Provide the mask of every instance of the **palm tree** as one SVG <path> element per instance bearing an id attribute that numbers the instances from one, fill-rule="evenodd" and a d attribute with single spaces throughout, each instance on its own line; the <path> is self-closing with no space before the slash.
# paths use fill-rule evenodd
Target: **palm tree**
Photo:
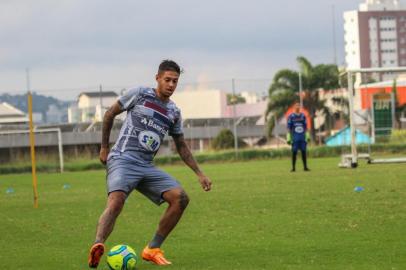
<path id="1" fill-rule="evenodd" d="M 336 65 L 329 65 L 321 64 L 314 66 L 304 57 L 298 57 L 297 60 L 302 77 L 303 93 L 303 107 L 309 112 L 312 129 L 310 130 L 313 142 L 315 138 L 314 120 L 318 111 L 323 113 L 326 117 L 330 117 L 330 111 L 325 104 L 325 100 L 321 100 L 319 97 L 319 89 L 329 90 L 339 88 L 339 72 Z M 266 114 L 268 120 L 269 134 L 271 134 L 275 124 L 276 120 L 281 118 L 288 109 L 298 99 L 299 85 L 299 72 L 287 69 L 282 69 L 275 74 L 273 81 L 269 89 L 269 101 Z"/>

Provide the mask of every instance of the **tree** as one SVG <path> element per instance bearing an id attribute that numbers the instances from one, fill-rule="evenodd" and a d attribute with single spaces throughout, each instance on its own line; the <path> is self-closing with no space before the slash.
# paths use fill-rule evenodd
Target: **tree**
<path id="1" fill-rule="evenodd" d="M 234 135 L 231 130 L 227 129 L 222 129 L 219 134 L 213 139 L 212 144 L 213 149 L 217 150 L 234 148 Z M 241 149 L 241 147 L 245 147 L 246 145 L 244 141 L 238 138 L 238 145 Z"/>
<path id="2" fill-rule="evenodd" d="M 326 117 L 330 117 L 331 113 L 329 109 L 325 104 L 326 101 L 319 98 L 319 89 L 330 90 L 339 88 L 339 72 L 336 65 L 325 64 L 321 64 L 314 66 L 304 57 L 298 57 L 297 60 L 302 78 L 303 94 L 302 92 L 303 106 L 310 114 L 311 129 L 310 131 L 313 142 L 315 138 L 314 120 L 318 111 L 323 113 Z M 266 114 L 268 120 L 269 134 L 271 134 L 276 120 L 280 119 L 299 97 L 299 72 L 288 69 L 282 69 L 275 74 L 273 81 L 269 89 L 269 101 Z"/>
<path id="3" fill-rule="evenodd" d="M 213 139 L 212 143 L 212 147 L 216 150 L 233 148 L 234 146 L 234 136 L 232 132 L 228 129 L 222 129 L 219 134 Z"/>
<path id="4" fill-rule="evenodd" d="M 246 103 L 246 102 L 245 98 L 240 95 L 227 94 L 227 104 L 230 105 Z"/>

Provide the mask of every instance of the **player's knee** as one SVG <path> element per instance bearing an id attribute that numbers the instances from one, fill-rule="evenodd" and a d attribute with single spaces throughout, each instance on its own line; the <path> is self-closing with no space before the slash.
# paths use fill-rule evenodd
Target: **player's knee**
<path id="1" fill-rule="evenodd" d="M 175 207 L 181 211 L 185 210 L 189 202 L 190 201 L 188 196 L 184 190 L 182 189 L 177 189 L 166 192 L 163 196 L 164 198 L 171 206 Z"/>
<path id="2" fill-rule="evenodd" d="M 184 211 L 188 205 L 190 201 L 189 197 L 186 193 L 186 192 L 182 190 L 179 196 L 179 206 L 182 211 Z"/>
<path id="3" fill-rule="evenodd" d="M 110 210 L 109 211 L 116 215 L 118 215 L 121 211 L 124 205 L 126 197 L 124 196 L 116 196 L 112 195 L 114 196 L 109 196 L 108 206 L 106 207 Z"/>

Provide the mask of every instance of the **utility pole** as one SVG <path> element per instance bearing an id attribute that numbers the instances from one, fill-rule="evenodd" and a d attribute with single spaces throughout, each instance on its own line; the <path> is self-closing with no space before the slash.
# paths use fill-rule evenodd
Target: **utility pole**
<path id="1" fill-rule="evenodd" d="M 234 100 L 233 105 L 233 124 L 234 142 L 234 147 L 235 155 L 237 158 L 238 146 L 238 137 L 237 132 L 236 109 L 236 102 L 235 85 L 235 80 L 233 77 L 232 82 L 232 96 Z"/>
<path id="2" fill-rule="evenodd" d="M 26 68 L 26 83 L 27 93 L 31 92 L 30 91 L 30 72 L 29 68 Z"/>
<path id="3" fill-rule="evenodd" d="M 100 107 L 100 121 L 102 121 L 103 117 L 103 108 L 102 93 L 102 86 L 100 83 L 99 89 Z"/>
<path id="4" fill-rule="evenodd" d="M 301 71 L 299 71 L 299 91 L 300 105 L 300 109 L 303 110 L 303 101 L 302 90 L 303 92 L 302 78 Z"/>
<path id="5" fill-rule="evenodd" d="M 333 3 L 332 8 L 332 26 L 333 44 L 333 56 L 334 54 L 333 62 L 336 66 L 338 64 L 337 61 L 337 54 L 336 37 L 336 33 L 335 10 L 335 6 Z"/>

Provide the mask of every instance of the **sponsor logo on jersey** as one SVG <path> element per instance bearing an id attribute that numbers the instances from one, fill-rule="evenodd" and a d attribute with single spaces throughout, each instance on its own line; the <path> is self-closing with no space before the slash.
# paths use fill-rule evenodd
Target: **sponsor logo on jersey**
<path id="1" fill-rule="evenodd" d="M 145 148 L 145 149 L 150 151 L 154 151 L 154 152 L 158 150 L 160 146 L 160 138 L 155 132 L 149 131 L 144 131 L 140 132 L 138 137 L 140 145 Z"/>
<path id="2" fill-rule="evenodd" d="M 149 127 L 151 127 L 159 132 L 163 135 L 167 135 L 167 129 L 156 123 L 151 119 L 148 120 L 148 119 L 144 117 L 144 118 L 141 119 L 141 123 Z"/>
<path id="3" fill-rule="evenodd" d="M 296 126 L 295 128 L 295 132 L 298 133 L 303 133 L 304 131 L 304 130 L 303 126 Z"/>

